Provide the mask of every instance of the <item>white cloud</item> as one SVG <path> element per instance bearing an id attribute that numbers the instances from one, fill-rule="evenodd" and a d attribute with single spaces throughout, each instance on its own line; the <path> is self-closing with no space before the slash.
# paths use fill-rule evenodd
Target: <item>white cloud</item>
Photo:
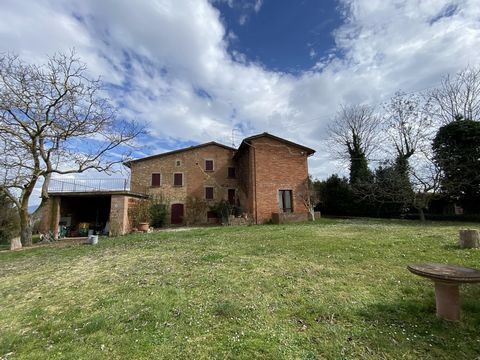
<path id="1" fill-rule="evenodd" d="M 248 18 L 247 14 L 243 14 L 239 17 L 238 21 L 240 25 L 245 25 L 246 21 L 247 23 Z"/>
<path id="2" fill-rule="evenodd" d="M 298 75 L 293 75 L 269 70 L 259 63 L 249 61 L 244 54 L 227 52 L 228 41 L 234 41 L 234 35 L 226 33 L 218 11 L 206 0 L 151 0 L 139 1 L 115 0 L 71 2 L 52 0 L 26 1 L 3 0 L 0 28 L 1 51 L 14 51 L 32 61 L 39 61 L 49 54 L 75 47 L 82 59 L 87 62 L 91 73 L 115 85 L 111 96 L 122 108 L 122 116 L 147 121 L 155 138 L 171 141 L 224 141 L 231 136 L 231 130 L 238 123 L 245 132 L 238 137 L 265 130 L 320 150 L 310 163 L 312 174 L 322 177 L 338 170 L 338 164 L 330 162 L 322 141 L 326 138 L 325 128 L 340 104 L 362 102 L 375 104 L 386 99 L 397 90 L 412 91 L 435 85 L 443 74 L 454 72 L 468 64 L 477 64 L 480 45 L 480 8 L 475 0 L 449 1 L 433 0 L 419 2 L 415 0 L 399 2 L 363 0 L 341 0 L 345 23 L 334 31 L 336 47 L 311 69 Z M 261 9 L 262 1 L 254 1 L 252 9 L 257 12 Z"/>
<path id="3" fill-rule="evenodd" d="M 256 0 L 254 4 L 254 10 L 257 14 L 259 12 L 263 4 L 263 0 Z"/>

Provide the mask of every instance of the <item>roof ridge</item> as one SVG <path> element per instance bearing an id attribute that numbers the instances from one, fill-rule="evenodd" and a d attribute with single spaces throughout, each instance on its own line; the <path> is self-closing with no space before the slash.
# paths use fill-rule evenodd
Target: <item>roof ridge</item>
<path id="1" fill-rule="evenodd" d="M 186 147 L 174 150 L 161 153 L 147 156 L 145 157 L 124 162 L 123 164 L 129 167 L 131 163 L 140 161 L 147 160 L 158 157 L 165 156 L 177 153 L 194 149 L 210 145 L 213 145 L 225 148 L 226 149 L 231 150 L 236 152 L 238 150 L 234 148 L 224 144 L 219 143 L 215 141 L 209 141 L 211 142 L 202 143 L 197 145 L 193 145 Z"/>

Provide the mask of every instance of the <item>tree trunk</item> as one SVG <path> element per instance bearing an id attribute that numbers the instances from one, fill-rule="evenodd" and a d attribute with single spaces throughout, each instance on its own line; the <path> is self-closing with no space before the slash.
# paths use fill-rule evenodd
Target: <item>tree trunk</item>
<path id="1" fill-rule="evenodd" d="M 11 239 L 10 248 L 10 250 L 18 250 L 22 248 L 22 245 L 19 237 L 15 237 Z"/>
<path id="2" fill-rule="evenodd" d="M 32 225 L 31 227 L 30 217 L 28 213 L 28 207 L 23 207 L 19 209 L 20 225 L 20 234 L 21 242 L 23 246 L 31 246 L 32 244 Z"/>
<path id="3" fill-rule="evenodd" d="M 426 221 L 424 210 L 424 209 L 420 207 L 419 209 L 418 207 L 420 221 L 423 223 Z"/>
<path id="4" fill-rule="evenodd" d="M 476 248 L 480 247 L 480 234 L 478 230 L 460 230 L 459 233 L 459 246 L 462 248 Z"/>

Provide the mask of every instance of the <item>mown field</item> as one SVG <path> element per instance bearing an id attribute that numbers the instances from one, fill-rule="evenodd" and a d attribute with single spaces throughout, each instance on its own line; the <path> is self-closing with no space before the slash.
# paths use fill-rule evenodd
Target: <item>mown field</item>
<path id="1" fill-rule="evenodd" d="M 405 270 L 408 263 L 440 262 L 480 268 L 480 250 L 460 250 L 456 244 L 458 230 L 469 225 L 370 220 L 324 220 L 313 223 L 278 226 L 272 225 L 194 229 L 183 231 L 163 231 L 101 240 L 98 246 L 43 247 L 15 252 L 0 252 L 0 358 L 17 359 L 139 359 L 146 358 L 203 359 L 360 359 L 474 359 L 480 356 L 480 285 L 469 285 L 462 287 L 462 321 L 456 324 L 436 319 L 433 285 L 428 281 Z"/>

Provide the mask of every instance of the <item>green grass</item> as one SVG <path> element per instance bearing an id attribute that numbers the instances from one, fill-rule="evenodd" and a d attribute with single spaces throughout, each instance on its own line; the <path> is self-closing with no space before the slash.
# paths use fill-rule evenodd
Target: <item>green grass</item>
<path id="1" fill-rule="evenodd" d="M 480 355 L 480 285 L 462 286 L 462 321 L 456 324 L 436 319 L 433 285 L 428 281 L 406 271 L 407 263 L 438 262 L 480 267 L 480 250 L 460 250 L 456 245 L 458 228 L 466 228 L 467 224 L 430 223 L 425 226 L 414 222 L 362 220 L 325 220 L 303 224 L 213 228 L 135 235 L 100 240 L 99 246 L 43 247 L 17 252 L 0 252 L 0 356 L 10 353 L 8 359 L 137 359 L 141 358 L 218 359 L 232 358 L 249 359 L 360 359 L 474 359 Z"/>

